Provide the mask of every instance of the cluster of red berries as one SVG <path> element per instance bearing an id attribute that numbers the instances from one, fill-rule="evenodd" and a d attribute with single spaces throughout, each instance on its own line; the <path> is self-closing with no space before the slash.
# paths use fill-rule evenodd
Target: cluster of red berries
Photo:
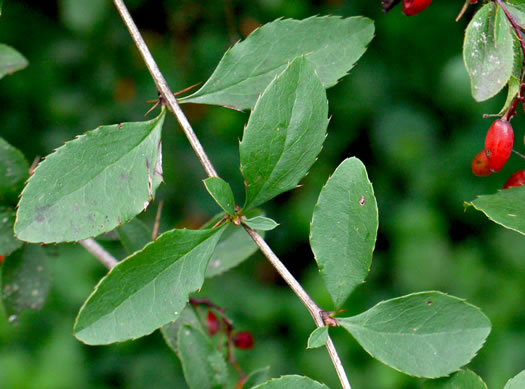
<path id="1" fill-rule="evenodd" d="M 497 119 L 491 126 L 485 138 L 485 148 L 476 155 L 472 162 L 472 172 L 477 176 L 487 176 L 499 171 L 504 167 L 512 152 L 514 140 L 514 134 L 513 129 L 509 121 L 502 119 Z M 525 170 L 520 170 L 511 176 L 504 185 L 504 189 L 519 186 L 525 184 Z"/>
<path id="2" fill-rule="evenodd" d="M 250 332 L 244 331 L 233 333 L 232 332 L 233 329 L 231 323 L 223 321 L 225 331 L 229 339 L 235 347 L 241 349 L 251 349 L 254 344 L 253 336 Z M 221 323 L 213 311 L 209 310 L 207 315 L 206 322 L 208 333 L 212 336 L 216 335 L 223 327 Z"/>

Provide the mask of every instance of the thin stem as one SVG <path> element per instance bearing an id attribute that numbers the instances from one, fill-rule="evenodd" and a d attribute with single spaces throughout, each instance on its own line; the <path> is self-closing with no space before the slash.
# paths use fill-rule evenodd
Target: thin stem
<path id="1" fill-rule="evenodd" d="M 175 97 L 171 91 L 164 77 L 160 71 L 148 48 L 136 26 L 127 8 L 122 0 L 114 0 L 115 5 L 131 36 L 144 60 L 149 71 L 163 100 L 176 117 L 191 145 L 201 162 L 209 177 L 218 177 L 214 168 L 186 117 L 182 111 Z"/>
<path id="2" fill-rule="evenodd" d="M 189 141 L 207 173 L 211 177 L 219 177 L 197 138 L 192 128 L 173 95 L 142 37 L 126 7 L 122 0 L 113 0 L 118 11 L 127 27 L 134 42 L 141 54 L 162 98 L 176 117 Z M 316 305 L 310 297 L 257 232 L 243 225 L 248 233 L 271 263 L 281 275 L 307 308 L 312 316 L 317 327 L 324 327 L 325 323 L 322 316 L 323 311 Z M 352 389 L 341 362 L 331 338 L 329 337 L 326 344 L 327 349 L 340 381 L 343 389 Z"/>
<path id="3" fill-rule="evenodd" d="M 316 304 L 274 253 L 261 236 L 254 230 L 243 224 L 244 228 L 257 245 L 261 251 L 303 303 L 311 315 L 317 327 L 322 327 L 326 326 L 323 316 L 324 311 L 320 308 Z M 339 378 L 343 389 L 351 389 L 351 387 L 338 354 L 330 337 L 328 337 L 326 347 Z"/>
<path id="4" fill-rule="evenodd" d="M 524 155 L 520 153 L 514 149 L 511 151 L 520 157 L 524 159 L 525 159 L 525 155 Z"/>
<path id="5" fill-rule="evenodd" d="M 154 227 L 152 233 L 152 239 L 155 240 L 156 240 L 158 233 L 163 204 L 163 200 L 161 200 L 158 205 L 156 217 Z"/>
<path id="6" fill-rule="evenodd" d="M 79 242 L 85 249 L 93 255 L 106 267 L 111 270 L 114 266 L 118 264 L 118 261 L 93 239 L 89 238 L 90 239 L 83 240 Z"/>
<path id="7" fill-rule="evenodd" d="M 300 299 L 308 310 L 318 326 L 324 326 L 324 322 L 321 316 L 322 309 L 320 309 L 307 293 L 293 276 L 279 259 L 260 235 L 254 230 L 243 224 L 244 228 L 257 245 L 261 251 L 266 257 L 294 292 Z"/>

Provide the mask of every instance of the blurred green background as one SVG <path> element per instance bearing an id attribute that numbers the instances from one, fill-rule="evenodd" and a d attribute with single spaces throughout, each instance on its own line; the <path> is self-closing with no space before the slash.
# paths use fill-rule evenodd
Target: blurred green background
<path id="1" fill-rule="evenodd" d="M 497 226 L 473 209 L 464 210 L 463 201 L 497 190 L 522 162 L 514 155 L 501 173 L 485 178 L 474 177 L 469 169 L 472 158 L 481 149 L 491 120 L 482 118 L 483 113 L 497 113 L 504 102 L 504 95 L 479 105 L 473 101 L 461 56 L 463 33 L 472 10 L 458 24 L 454 20 L 464 1 L 436 1 L 424 12 L 412 18 L 405 17 L 398 6 L 387 15 L 381 13 L 379 0 L 256 0 L 252 1 L 128 0 L 128 5 L 173 91 L 207 79 L 227 48 L 257 26 L 279 17 L 305 18 L 314 14 L 364 15 L 376 20 L 376 38 L 350 75 L 328 92 L 332 117 L 323 151 L 300 189 L 282 195 L 263 208 L 282 225 L 266 235 L 269 243 L 323 309 L 331 309 L 331 303 L 318 274 L 308 243 L 309 223 L 320 188 L 343 158 L 356 155 L 366 164 L 378 199 L 380 223 L 377 246 L 368 282 L 356 290 L 345 306 L 350 314 L 358 313 L 383 300 L 416 291 L 437 289 L 464 298 L 481 308 L 491 319 L 494 330 L 470 367 L 484 378 L 490 388 L 502 388 L 507 379 L 525 368 L 525 239 L 520 235 Z M 30 162 L 37 156 L 44 156 L 75 136 L 103 124 L 142 120 L 148 105 L 143 101 L 157 97 L 154 85 L 114 8 L 109 0 L 5 1 L 0 24 L 0 41 L 16 48 L 30 60 L 29 68 L 0 80 L 0 135 L 24 153 Z M 72 337 L 72 327 L 77 311 L 106 270 L 77 244 L 46 247 L 54 283 L 43 311 L 23 313 L 15 327 L 0 319 L 0 387 L 5 389 L 120 388 L 186 388 L 179 363 L 158 332 L 137 341 L 105 347 L 86 347 Z M 239 330 L 252 330 L 257 344 L 253 350 L 236 353 L 242 367 L 248 371 L 270 365 L 271 376 L 302 373 L 336 388 L 339 384 L 325 349 L 305 351 L 307 336 L 314 326 L 306 310 L 259 253 L 241 266 L 207 282 L 201 294 L 225 308 Z M 165 201 L 161 229 L 199 226 L 219 210 L 200 183 L 206 175 L 171 115 L 163 131 L 165 182 L 156 197 Z M 249 115 L 217 107 L 185 105 L 184 109 L 220 175 L 232 184 L 238 201 L 242 199 L 242 182 L 238 167 L 238 141 Z M 405 376 L 372 359 L 341 329 L 333 330 L 333 337 L 354 388 L 381 389 L 420 388 L 423 381 Z M 157 200 L 140 219 L 152 226 L 157 206 Z M 516 139 L 523 139 L 523 114 L 515 119 Z M 122 259 L 124 252 L 110 241 L 106 247 Z"/>

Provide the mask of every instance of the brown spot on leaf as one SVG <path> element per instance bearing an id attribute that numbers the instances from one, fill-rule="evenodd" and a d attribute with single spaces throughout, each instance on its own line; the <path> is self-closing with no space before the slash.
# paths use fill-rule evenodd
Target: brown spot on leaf
<path id="1" fill-rule="evenodd" d="M 363 206 L 366 204 L 366 199 L 364 195 L 363 194 L 360 198 L 359 203 L 362 207 Z"/>

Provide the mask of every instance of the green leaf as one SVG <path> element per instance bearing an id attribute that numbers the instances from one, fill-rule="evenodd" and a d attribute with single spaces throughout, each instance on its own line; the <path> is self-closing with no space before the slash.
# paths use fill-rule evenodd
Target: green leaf
<path id="1" fill-rule="evenodd" d="M 337 84 L 338 80 L 347 74 L 354 64 L 364 53 L 374 34 L 374 25 L 372 20 L 362 17 L 342 18 L 334 16 L 322 17 L 317 16 L 300 21 L 290 19 L 278 20 L 267 24 L 256 30 L 245 40 L 226 52 L 213 74 L 197 92 L 180 100 L 186 102 L 221 105 L 240 110 L 252 108 L 260 95 L 274 78 L 283 71 L 295 57 L 306 55 L 321 80 L 325 89 Z"/>
<path id="2" fill-rule="evenodd" d="M 245 129 L 243 139 L 240 145 L 241 168 L 246 187 L 246 200 L 244 208 L 248 209 L 263 203 L 281 193 L 293 189 L 306 174 L 320 152 L 326 135 L 328 107 L 326 93 L 320 81 L 309 62 L 303 57 L 298 57 L 271 83 L 257 102 Z"/>
<path id="3" fill-rule="evenodd" d="M 287 375 L 277 379 L 272 379 L 264 383 L 253 388 L 254 389 L 330 389 L 325 385 L 306 377 L 294 375 Z"/>
<path id="4" fill-rule="evenodd" d="M 144 223 L 138 218 L 134 218 L 129 222 L 123 225 L 116 229 L 117 234 L 127 252 L 130 254 L 140 250 L 148 243 L 152 240 L 152 233 Z"/>
<path id="5" fill-rule="evenodd" d="M 11 74 L 26 67 L 29 64 L 25 57 L 16 50 L 9 46 L 4 44 L 0 44 L 0 79 L 9 74 Z"/>
<path id="6" fill-rule="evenodd" d="M 377 235 L 378 223 L 378 212 L 375 196 L 365 168 L 361 161 L 356 158 L 350 158 L 343 161 L 328 180 L 321 192 L 313 214 L 311 226 L 310 241 L 317 263 L 326 286 L 336 307 L 340 307 L 355 288 L 364 282 L 370 268 Z"/>
<path id="7" fill-rule="evenodd" d="M 307 345 L 307 349 L 315 348 L 319 348 L 320 347 L 325 346 L 328 339 L 328 327 L 319 327 L 314 330 L 310 335 L 308 339 Z"/>
<path id="8" fill-rule="evenodd" d="M 465 206 L 472 206 L 476 209 L 484 213 L 489 219 L 502 226 L 525 235 L 525 186 L 521 186 L 498 191 L 496 194 L 479 196 L 470 203 L 465 202 Z"/>
<path id="9" fill-rule="evenodd" d="M 514 99 L 519 93 L 520 89 L 520 80 L 513 76 L 511 76 L 509 80 L 508 85 L 507 97 L 503 107 L 502 108 L 499 113 L 499 115 L 502 115 L 508 110 Z"/>
<path id="10" fill-rule="evenodd" d="M 479 309 L 458 298 L 438 292 L 421 292 L 382 302 L 365 312 L 353 317 L 338 319 L 339 324 L 345 328 L 361 345 L 370 355 L 387 365 L 401 372 L 417 377 L 436 378 L 448 375 L 468 363 L 482 346 L 491 329 L 490 321 Z"/>
<path id="11" fill-rule="evenodd" d="M 227 182 L 222 179 L 218 177 L 210 177 L 204 180 L 204 184 L 206 188 L 209 193 L 220 207 L 231 216 L 235 216 L 235 203 L 234 196 L 232 190 L 230 186 Z"/>
<path id="12" fill-rule="evenodd" d="M 100 127 L 83 135 L 61 147 L 39 164 L 24 190 L 20 201 L 15 228 L 16 235 L 23 241 L 50 243 L 82 240 L 109 231 L 130 220 L 147 207 L 162 179 L 161 130 L 165 114 L 164 109 L 159 116 L 151 121 L 130 123 Z"/>
<path id="13" fill-rule="evenodd" d="M 178 354 L 182 364 L 184 376 L 190 389 L 216 389 L 223 388 L 227 380 L 227 366 L 223 356 L 214 347 L 207 336 L 199 330 L 187 325 L 180 326 L 178 337 Z"/>
<path id="14" fill-rule="evenodd" d="M 0 0 L 0 17 L 2 14 L 3 0 Z"/>
<path id="15" fill-rule="evenodd" d="M 525 386 L 525 370 L 524 370 L 514 377 L 507 382 L 504 388 L 505 389 L 523 389 Z"/>
<path id="16" fill-rule="evenodd" d="M 15 210 L 9 207 L 0 206 L 0 255 L 8 255 L 22 246 L 23 242 L 15 238 L 13 230 L 15 219 Z"/>
<path id="17" fill-rule="evenodd" d="M 520 27 L 525 28 L 525 3 L 522 2 L 522 0 L 513 0 L 515 1 L 506 2 L 506 6 L 508 10 L 514 18 L 517 23 Z"/>
<path id="18" fill-rule="evenodd" d="M 132 255 L 114 267 L 99 283 L 80 311 L 75 324 L 75 336 L 85 344 L 106 344 L 133 339 L 149 334 L 158 328 L 178 318 L 188 300 L 189 294 L 201 288 L 207 264 L 222 233 L 223 228 L 209 230 L 172 230 L 163 234 L 155 241 L 147 245 L 143 250 Z"/>
<path id="19" fill-rule="evenodd" d="M 257 217 L 250 218 L 243 221 L 244 224 L 255 230 L 262 231 L 269 231 L 274 229 L 280 224 L 276 222 L 273 219 L 261 216 L 255 216 Z"/>
<path id="20" fill-rule="evenodd" d="M 28 178 L 29 172 L 29 165 L 21 152 L 9 144 L 4 139 L 0 138 L 0 199 L 5 198 L 11 199 L 12 197 L 16 200 L 23 185 L 24 181 Z"/>
<path id="21" fill-rule="evenodd" d="M 229 224 L 216 247 L 206 273 L 206 277 L 209 278 L 219 275 L 232 268 L 238 265 L 248 258 L 258 250 L 257 246 L 243 228 L 232 224 Z M 244 214 L 247 217 L 254 217 L 263 213 L 257 209 L 253 209 Z M 210 221 L 207 225 L 213 225 L 223 216 L 220 215 Z M 264 231 L 259 231 L 260 235 L 264 237 Z"/>
<path id="22" fill-rule="evenodd" d="M 424 382 L 423 389 L 487 389 L 487 386 L 479 376 L 470 370 L 461 370 L 452 375 L 452 376 L 435 380 L 428 380 Z"/>
<path id="23" fill-rule="evenodd" d="M 203 326 L 195 310 L 191 304 L 187 304 L 180 315 L 176 320 L 169 323 L 161 327 L 161 332 L 167 345 L 175 352 L 178 352 L 178 336 L 179 330 L 182 326 L 187 325 L 205 332 L 206 330 Z"/>
<path id="24" fill-rule="evenodd" d="M 47 264 L 47 260 L 42 248 L 37 245 L 25 245 L 23 248 L 6 257 L 2 266 L 2 299 L 8 319 L 11 323 L 16 323 L 18 315 L 25 310 L 29 309 L 36 310 L 40 310 L 43 306 L 46 300 L 50 287 L 50 276 Z"/>
<path id="25" fill-rule="evenodd" d="M 249 374 L 246 380 L 243 385 L 243 388 L 250 389 L 268 380 L 270 367 L 268 366 L 254 371 Z"/>
<path id="26" fill-rule="evenodd" d="M 471 81 L 472 94 L 475 100 L 484 101 L 496 95 L 507 83 L 512 73 L 514 60 L 513 39 L 510 29 L 509 23 L 504 14 L 493 2 L 489 2 L 479 10 L 468 25 L 465 35 L 463 54 L 465 65 Z"/>

